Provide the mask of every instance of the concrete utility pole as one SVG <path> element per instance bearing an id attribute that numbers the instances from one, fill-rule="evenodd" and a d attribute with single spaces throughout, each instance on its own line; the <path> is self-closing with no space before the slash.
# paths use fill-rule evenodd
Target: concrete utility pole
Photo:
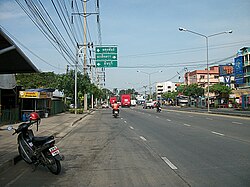
<path id="1" fill-rule="evenodd" d="M 87 71 L 87 35 L 86 37 L 87 29 L 86 31 L 87 25 L 87 9 L 86 11 L 87 7 L 87 0 L 84 0 L 84 26 L 83 30 L 84 28 L 84 34 L 83 32 L 84 38 L 84 75 L 86 75 Z M 88 105 L 87 100 L 88 102 L 87 97 L 87 93 L 85 93 L 84 96 L 84 111 L 87 111 Z"/>
<path id="2" fill-rule="evenodd" d="M 75 71 L 75 107 L 74 105 L 75 110 L 75 114 L 77 114 L 77 97 L 78 99 L 77 92 L 77 71 L 78 59 L 79 51 L 78 53 L 78 48 L 77 46 L 76 52 L 76 56 Z"/>

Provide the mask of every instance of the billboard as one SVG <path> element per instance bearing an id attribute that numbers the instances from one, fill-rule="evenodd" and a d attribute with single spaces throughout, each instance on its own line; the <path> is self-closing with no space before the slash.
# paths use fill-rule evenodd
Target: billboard
<path id="1" fill-rule="evenodd" d="M 233 76 L 234 74 L 234 67 L 231 65 L 220 65 L 219 68 L 219 75 L 222 76 Z"/>
<path id="2" fill-rule="evenodd" d="M 240 56 L 234 59 L 234 66 L 235 76 L 235 80 L 236 84 L 241 84 L 245 83 L 243 81 L 244 76 L 243 69 L 243 56 Z"/>

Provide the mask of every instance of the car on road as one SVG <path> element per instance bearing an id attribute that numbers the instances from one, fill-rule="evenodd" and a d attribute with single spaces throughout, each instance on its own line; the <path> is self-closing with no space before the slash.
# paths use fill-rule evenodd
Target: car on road
<path id="1" fill-rule="evenodd" d="M 102 106 L 102 108 L 109 108 L 109 105 L 105 103 L 103 103 Z"/>
<path id="2" fill-rule="evenodd" d="M 153 101 L 146 101 L 143 106 L 144 109 L 149 109 L 147 108 L 152 109 L 156 106 L 155 105 Z"/>

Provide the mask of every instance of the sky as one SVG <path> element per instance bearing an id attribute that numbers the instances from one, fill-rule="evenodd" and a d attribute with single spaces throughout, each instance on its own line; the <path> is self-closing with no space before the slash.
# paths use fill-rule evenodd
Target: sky
<path id="1" fill-rule="evenodd" d="M 114 88 L 123 89 L 133 88 L 140 92 L 144 91 L 143 86 L 148 86 L 150 77 L 153 88 L 156 82 L 160 82 L 171 81 L 175 82 L 182 81 L 185 71 L 191 71 L 206 68 L 206 47 L 205 38 L 189 32 L 180 32 L 177 28 L 182 27 L 187 29 L 207 36 L 225 31 L 232 30 L 233 34 L 223 34 L 209 38 L 209 65 L 225 64 L 233 62 L 233 57 L 239 49 L 246 46 L 250 46 L 250 14 L 249 10 L 250 4 L 250 0 L 153 0 L 100 0 L 100 12 L 102 45 L 117 45 L 118 49 L 118 67 L 114 68 L 106 68 L 105 87 L 111 90 Z M 14 40 L 38 69 L 45 72 L 50 71 L 57 73 L 65 73 L 68 63 L 34 24 L 15 1 L 5 0 L 0 0 L 0 25 L 19 41 L 21 45 Z M 88 37 L 94 44 L 98 44 L 98 36 L 96 20 L 96 14 L 87 16 L 89 33 Z M 52 2 L 58 2 L 55 0 L 42 1 L 49 12 L 55 23 L 59 23 L 58 17 L 53 7 Z M 87 12 L 95 12 L 95 0 L 90 0 L 87 4 Z M 65 4 L 71 6 L 71 0 L 64 0 Z M 59 25 L 58 29 L 63 29 Z M 23 2 L 25 0 L 17 0 Z M 76 50 L 72 47 L 72 51 Z"/>

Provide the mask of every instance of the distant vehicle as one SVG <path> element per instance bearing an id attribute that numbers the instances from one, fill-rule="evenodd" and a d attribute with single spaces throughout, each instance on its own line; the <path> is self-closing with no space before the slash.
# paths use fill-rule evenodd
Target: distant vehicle
<path id="1" fill-rule="evenodd" d="M 121 97 L 121 106 L 124 107 L 130 107 L 131 103 L 131 98 L 130 94 L 122 94 Z"/>
<path id="2" fill-rule="evenodd" d="M 136 102 L 137 104 L 136 100 L 131 100 L 131 106 L 136 106 Z"/>
<path id="3" fill-rule="evenodd" d="M 109 108 L 108 104 L 104 103 L 102 104 L 102 108 Z"/>
<path id="4" fill-rule="evenodd" d="M 115 103 L 116 100 L 117 102 L 117 97 L 113 96 L 114 97 L 110 97 L 109 102 L 110 102 L 110 106 Z"/>
<path id="5" fill-rule="evenodd" d="M 177 106 L 185 107 L 188 106 L 189 102 L 188 96 L 181 95 L 176 97 L 177 102 Z"/>
<path id="6" fill-rule="evenodd" d="M 155 107 L 155 103 L 151 101 L 146 101 L 144 104 L 143 108 L 145 109 L 149 109 L 147 108 L 152 109 Z"/>

